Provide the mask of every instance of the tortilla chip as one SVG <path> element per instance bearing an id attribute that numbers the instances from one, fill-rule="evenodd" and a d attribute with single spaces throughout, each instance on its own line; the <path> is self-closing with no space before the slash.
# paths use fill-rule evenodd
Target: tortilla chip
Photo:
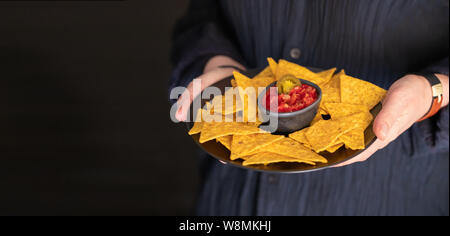
<path id="1" fill-rule="evenodd" d="M 253 153 L 251 153 L 248 155 L 255 154 L 258 152 L 267 152 L 276 153 L 287 156 L 299 159 L 303 161 L 318 162 L 327 163 L 326 159 L 314 152 L 300 143 L 290 138 L 285 137 L 277 141 L 260 149 Z"/>
<path id="2" fill-rule="evenodd" d="M 306 80 L 314 83 L 320 86 L 321 85 L 327 82 L 324 78 L 306 68 L 306 67 L 301 66 L 282 59 L 280 59 L 278 64 L 276 76 L 277 80 L 288 74 L 290 74 L 298 78 Z"/>
<path id="3" fill-rule="evenodd" d="M 233 136 L 231 135 L 226 136 L 218 137 L 217 140 L 219 142 L 223 145 L 229 150 L 231 150 L 231 145 Z"/>
<path id="4" fill-rule="evenodd" d="M 322 89 L 322 94 L 321 107 L 323 107 L 323 103 L 337 103 L 341 102 L 341 94 L 340 89 L 331 87 L 329 86 L 324 86 Z"/>
<path id="5" fill-rule="evenodd" d="M 203 124 L 202 131 L 200 137 L 199 142 L 202 143 L 224 136 L 231 135 L 245 135 L 257 133 L 264 133 L 266 132 L 254 126 L 239 122 L 204 122 Z"/>
<path id="6" fill-rule="evenodd" d="M 321 120 L 309 128 L 305 134 L 312 147 L 316 152 L 320 152 L 325 150 L 331 146 L 337 140 L 339 136 L 351 129 L 346 130 L 342 130 L 342 127 L 340 127 L 338 122 L 331 120 Z"/>
<path id="7" fill-rule="evenodd" d="M 236 83 L 235 79 L 231 79 L 230 83 L 233 88 L 237 87 L 237 83 Z"/>
<path id="8" fill-rule="evenodd" d="M 341 95 L 341 99 L 342 103 L 354 104 L 359 105 L 364 105 L 371 109 L 376 105 L 384 98 L 386 94 L 386 90 L 379 87 L 366 81 L 361 80 L 347 75 L 342 75 L 340 78 Z"/>
<path id="9" fill-rule="evenodd" d="M 358 105 L 342 103 L 325 103 L 324 105 L 326 108 L 332 119 L 337 119 L 355 114 L 361 112 L 370 112 L 368 107 L 364 105 Z"/>
<path id="10" fill-rule="evenodd" d="M 324 83 L 328 83 L 330 81 L 334 74 L 336 70 L 336 68 L 333 68 L 317 73 L 317 75 L 323 77 L 324 79 Z"/>
<path id="11" fill-rule="evenodd" d="M 319 111 L 311 122 L 310 125 L 311 126 L 312 126 L 316 123 L 321 120 L 323 120 L 323 119 L 322 115 Z"/>
<path id="12" fill-rule="evenodd" d="M 232 140 L 231 149 L 231 155 L 229 159 L 234 160 L 242 156 L 245 156 L 252 152 L 256 150 L 272 143 L 283 138 L 285 136 L 277 135 L 273 135 L 269 133 L 264 133 L 260 134 L 240 135 L 234 135 Z"/>
<path id="13" fill-rule="evenodd" d="M 346 148 L 351 148 L 349 149 L 355 150 L 364 149 L 365 147 L 364 129 L 360 128 L 356 128 L 346 133 L 339 137 L 339 140 L 345 144 Z"/>
<path id="14" fill-rule="evenodd" d="M 256 89 L 255 91 L 258 91 L 258 88 L 264 88 L 276 80 L 272 77 L 271 76 L 263 77 L 256 77 L 252 79 L 234 70 L 233 74 L 236 81 L 237 85 L 243 89 L 245 89 L 249 87 L 252 87 Z"/>
<path id="15" fill-rule="evenodd" d="M 239 89 L 239 93 L 241 100 L 243 109 L 244 119 L 245 122 L 249 121 L 252 122 L 257 119 L 257 101 L 258 93 L 264 88 L 275 81 L 273 77 L 260 77 L 253 79 L 251 79 L 244 75 L 238 72 L 234 71 L 233 74 Z"/>
<path id="16" fill-rule="evenodd" d="M 345 71 L 343 70 L 342 70 L 340 72 L 333 75 L 332 78 L 323 86 L 330 86 L 328 87 L 336 88 L 340 90 L 340 80 L 341 76 L 345 75 Z"/>
<path id="17" fill-rule="evenodd" d="M 291 157 L 282 155 L 276 153 L 262 152 L 263 153 L 258 153 L 251 156 L 249 156 L 245 158 L 246 160 L 242 163 L 244 166 L 262 164 L 267 165 L 273 163 L 285 162 L 289 162 L 306 163 L 311 165 L 315 165 L 315 163 L 310 161 L 303 160 L 296 158 Z"/>
<path id="18" fill-rule="evenodd" d="M 193 126 L 188 133 L 189 135 L 193 135 L 201 132 L 202 128 L 203 128 L 202 113 L 202 112 L 206 112 L 202 109 L 200 107 L 197 111 L 195 121 L 194 119 L 194 124 Z"/>
<path id="19" fill-rule="evenodd" d="M 304 128 L 304 129 L 297 131 L 293 133 L 289 134 L 289 138 L 291 138 L 298 142 L 299 142 L 305 146 L 305 147 L 310 148 L 311 148 L 311 146 L 306 136 L 306 133 L 309 128 Z"/>
<path id="20" fill-rule="evenodd" d="M 239 91 L 238 89 L 230 88 L 226 90 L 224 95 L 222 96 L 218 96 L 214 97 L 213 102 L 212 100 L 213 106 L 217 106 L 219 101 L 214 101 L 217 99 L 216 98 L 219 100 L 221 99 L 222 112 L 220 112 L 224 115 L 227 115 L 235 113 L 243 110 L 242 103 L 240 100 Z"/>
<path id="21" fill-rule="evenodd" d="M 334 120 L 322 120 L 316 123 L 307 130 L 306 134 L 305 134 L 314 151 L 321 152 L 326 150 L 337 143 L 338 138 L 344 134 L 356 128 L 360 128 L 364 127 L 364 130 L 370 122 L 372 118 L 371 114 L 367 112 L 362 112 L 353 115 Z"/>
<path id="22" fill-rule="evenodd" d="M 277 69 L 278 65 L 273 58 L 269 57 L 270 58 L 267 58 L 269 66 L 271 69 L 272 75 L 275 77 L 277 73 Z"/>
<path id="23" fill-rule="evenodd" d="M 270 66 L 267 66 L 265 69 L 260 72 L 255 76 L 254 75 L 253 79 L 261 77 L 274 77 L 274 73 L 273 75 L 272 70 Z"/>
<path id="24" fill-rule="evenodd" d="M 340 142 L 339 143 L 332 146 L 326 149 L 327 152 L 332 153 L 336 152 L 338 149 L 344 145 L 344 143 Z"/>

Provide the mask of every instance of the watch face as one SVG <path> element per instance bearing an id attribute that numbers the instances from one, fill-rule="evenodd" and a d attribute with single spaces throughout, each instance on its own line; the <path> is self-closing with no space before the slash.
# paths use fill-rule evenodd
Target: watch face
<path id="1" fill-rule="evenodd" d="M 434 98 L 438 98 L 438 102 L 440 103 L 442 99 L 443 93 L 443 87 L 441 83 L 437 84 L 436 84 L 432 86 L 432 95 Z"/>

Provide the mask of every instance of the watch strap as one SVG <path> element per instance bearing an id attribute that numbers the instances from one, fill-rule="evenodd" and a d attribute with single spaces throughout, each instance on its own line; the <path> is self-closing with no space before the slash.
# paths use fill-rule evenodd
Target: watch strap
<path id="1" fill-rule="evenodd" d="M 432 103 L 428 111 L 422 118 L 418 120 L 418 122 L 422 121 L 436 114 L 440 109 L 442 104 L 443 98 L 443 89 L 442 85 L 440 81 L 434 73 L 414 73 L 417 75 L 424 77 L 430 83 L 432 91 Z"/>

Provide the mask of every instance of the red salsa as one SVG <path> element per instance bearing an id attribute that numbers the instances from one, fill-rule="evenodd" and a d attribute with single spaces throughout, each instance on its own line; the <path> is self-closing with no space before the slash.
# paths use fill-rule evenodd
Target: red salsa
<path id="1" fill-rule="evenodd" d="M 315 88 L 306 84 L 302 84 L 294 87 L 290 90 L 288 94 L 283 93 L 279 94 L 275 93 L 271 98 L 268 91 L 266 94 L 266 103 L 265 105 L 267 110 L 274 112 L 284 113 L 297 111 L 306 108 L 317 100 L 317 92 Z M 275 105 L 278 101 L 278 106 Z"/>

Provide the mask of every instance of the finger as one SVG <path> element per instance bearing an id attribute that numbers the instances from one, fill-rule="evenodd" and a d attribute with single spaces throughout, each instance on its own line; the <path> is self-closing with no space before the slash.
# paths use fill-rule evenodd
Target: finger
<path id="1" fill-rule="evenodd" d="M 343 166 L 352 164 L 357 162 L 361 162 L 366 160 L 371 156 L 377 151 L 380 149 L 384 148 L 386 144 L 384 141 L 377 139 L 376 139 L 373 144 L 368 147 L 368 148 L 358 155 L 353 158 L 349 160 L 334 166 L 332 167 L 341 167 Z"/>
<path id="2" fill-rule="evenodd" d="M 175 115 L 176 119 L 180 121 L 185 121 L 187 118 L 187 114 L 188 110 L 193 98 L 192 99 L 193 82 L 191 82 L 183 93 L 179 98 L 177 101 L 177 107 L 178 107 L 177 111 Z"/>
<path id="3" fill-rule="evenodd" d="M 178 107 L 177 112 L 175 116 L 179 121 L 184 121 L 187 119 L 187 115 L 191 104 L 194 98 L 198 96 L 204 89 L 225 78 L 231 75 L 234 69 L 228 68 L 217 68 L 202 75 L 197 78 L 192 82 L 188 86 L 184 93 L 180 97 L 177 102 Z M 194 89 L 197 85 L 200 89 Z M 194 84 L 198 82 L 200 84 Z"/>
<path id="4" fill-rule="evenodd" d="M 404 93 L 408 91 L 396 87 L 390 89 L 383 102 L 382 109 L 376 117 L 374 121 L 373 130 L 378 139 L 385 141 L 389 141 L 393 140 L 396 133 L 399 133 L 400 129 L 404 125 L 400 125 L 402 120 L 407 121 L 409 115 L 408 113 L 400 112 L 409 106 L 406 97 L 410 96 Z"/>

